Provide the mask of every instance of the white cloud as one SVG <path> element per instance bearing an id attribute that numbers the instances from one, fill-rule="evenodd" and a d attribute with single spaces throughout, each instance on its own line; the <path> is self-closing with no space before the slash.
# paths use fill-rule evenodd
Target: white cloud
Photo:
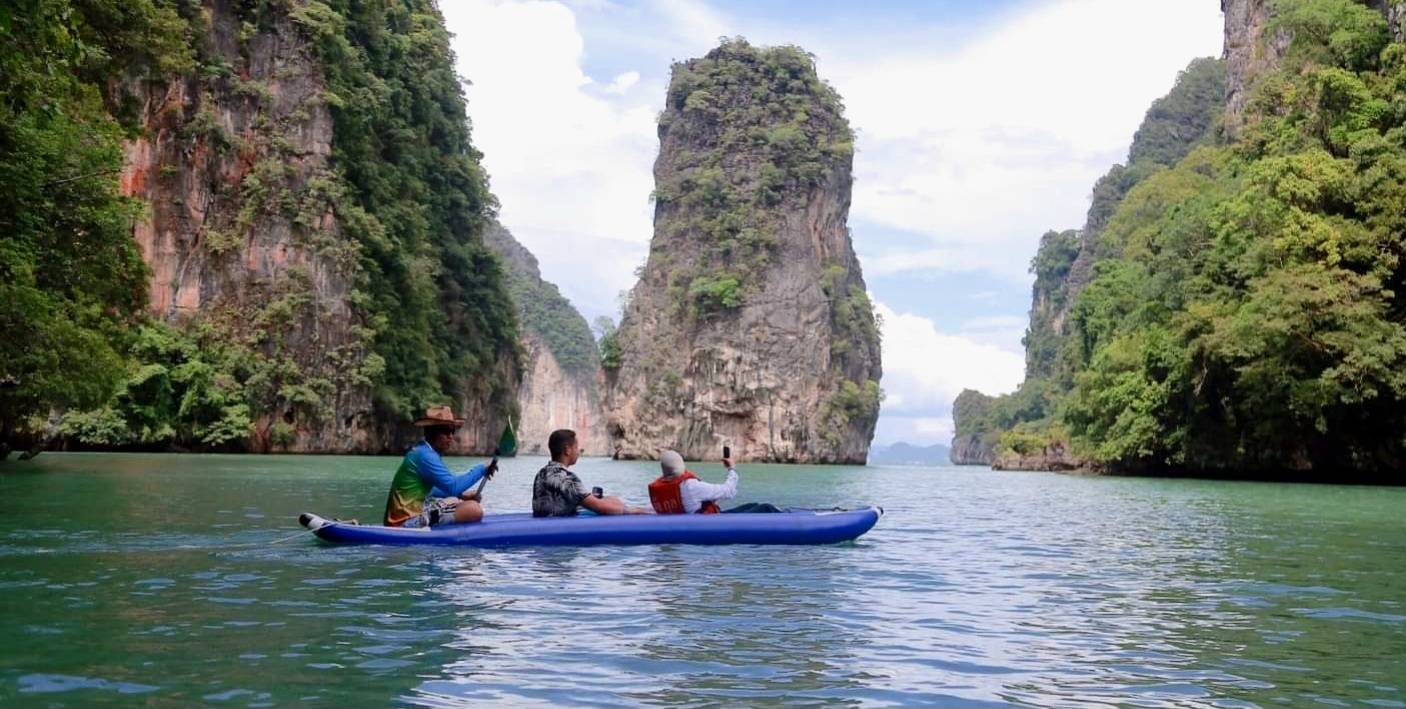
<path id="1" fill-rule="evenodd" d="M 880 442 L 891 442 L 907 435 L 909 443 L 950 441 L 952 402 L 963 389 L 974 388 L 992 395 L 1013 391 L 1023 378 L 1024 358 L 1018 351 L 983 342 L 969 334 L 951 334 L 940 331 L 932 320 L 909 313 L 898 313 L 882 303 L 876 303 L 876 311 L 882 319 L 884 376 L 882 384 L 886 394 L 881 417 Z"/>
<path id="2" fill-rule="evenodd" d="M 1028 283 L 1028 259 L 1013 258 L 1010 250 L 974 248 L 968 245 L 947 245 L 903 250 L 881 247 L 878 254 L 863 259 L 864 273 L 870 277 L 880 277 L 919 271 L 934 273 L 945 273 L 980 272 L 996 275 L 1004 281 L 1022 284 Z"/>
<path id="3" fill-rule="evenodd" d="M 1022 342 L 1029 320 L 1027 315 L 1000 315 L 994 316 L 973 318 L 963 321 L 960 326 L 960 334 L 982 344 L 992 345 L 1011 352 L 1023 352 L 1024 348 Z"/>
<path id="4" fill-rule="evenodd" d="M 721 37 L 728 34 L 731 25 L 722 15 L 715 11 L 704 2 L 693 0 L 656 0 L 651 6 L 666 19 L 666 26 L 673 28 L 676 38 L 692 43 L 713 44 Z"/>
<path id="5" fill-rule="evenodd" d="M 817 55 L 822 75 L 837 84 L 859 136 L 853 219 L 923 235 L 918 244 L 861 244 L 867 272 L 874 278 L 914 270 L 985 273 L 1024 286 L 1028 260 L 1042 231 L 1080 224 L 1093 181 L 1124 153 L 1141 115 L 1192 57 L 1219 52 L 1219 13 L 1214 4 L 1176 0 L 1054 0 L 1028 5 L 987 25 L 966 44 L 913 41 L 911 32 L 888 45 L 846 28 L 826 26 L 823 16 L 777 25 L 738 22 L 697 0 L 664 0 L 639 5 L 599 1 L 458 0 L 441 5 L 455 37 L 460 71 L 473 82 L 468 91 L 476 137 L 501 202 L 503 220 L 542 260 L 544 268 L 585 311 L 608 312 L 643 256 L 650 233 L 651 166 L 657 147 L 654 122 L 671 59 L 698 55 L 723 35 L 741 33 L 778 43 L 802 38 Z M 623 52 L 639 63 L 598 82 L 581 69 L 587 47 L 575 11 L 591 14 L 595 55 Z"/>
<path id="6" fill-rule="evenodd" d="M 623 95 L 638 83 L 641 77 L 638 71 L 630 71 L 619 74 L 615 77 L 605 91 L 612 94 Z"/>
<path id="7" fill-rule="evenodd" d="M 583 10 L 609 10 L 618 9 L 619 6 L 609 0 L 564 0 L 565 4 L 574 9 Z"/>
<path id="8" fill-rule="evenodd" d="M 641 77 L 637 71 L 623 72 L 608 87 L 599 85 L 581 69 L 584 45 L 573 10 L 559 1 L 496 2 L 488 0 L 457 0 L 440 4 L 449 28 L 456 35 L 453 43 L 460 73 L 472 83 L 466 89 L 476 145 L 484 152 L 484 162 L 501 205 L 501 221 L 540 259 L 545 277 L 554 282 L 589 316 L 613 312 L 616 293 L 633 282 L 632 270 L 643 260 L 652 231 L 652 163 L 657 150 L 655 120 L 657 96 L 636 100 L 626 93 Z"/>
<path id="9" fill-rule="evenodd" d="M 467 89 L 476 145 L 483 151 L 504 222 L 539 259 L 546 277 L 557 283 L 585 315 L 614 314 L 618 292 L 631 286 L 652 232 L 652 164 L 657 151 L 655 117 L 662 103 L 671 60 L 699 56 L 724 35 L 742 34 L 762 43 L 798 42 L 816 54 L 821 76 L 835 83 L 858 135 L 852 221 L 870 282 L 907 271 L 983 273 L 1023 290 L 1029 286 L 1028 262 L 1043 231 L 1080 225 L 1094 180 L 1122 157 L 1149 103 L 1170 88 L 1177 72 L 1194 57 L 1219 54 L 1221 23 L 1215 3 L 1196 0 L 1033 0 L 957 39 L 949 27 L 885 29 L 828 25 L 823 13 L 774 21 L 731 18 L 698 0 L 627 2 L 623 0 L 454 0 L 440 5 L 455 39 L 459 71 L 473 83 Z M 928 442 L 950 439 L 950 402 L 965 387 L 996 393 L 1013 389 L 1022 377 L 1024 313 L 966 322 L 955 332 L 940 332 L 931 320 L 879 306 L 885 318 L 885 403 L 878 440 Z M 938 305 L 959 313 L 990 293 Z M 597 78 L 583 69 L 588 51 L 602 68 Z"/>
<path id="10" fill-rule="evenodd" d="M 1023 8 L 973 42 L 946 52 L 928 47 L 901 48 L 868 57 L 819 48 L 822 69 L 845 99 L 849 116 L 858 133 L 854 216 L 929 237 L 932 246 L 878 251 L 881 257 L 865 262 L 866 271 L 880 276 L 907 270 L 985 271 L 1023 283 L 1026 265 L 1041 232 L 1081 225 L 1091 185 L 1112 163 L 1124 159 L 1133 132 L 1153 99 L 1165 93 L 1193 57 L 1220 54 L 1220 15 L 1214 3 L 1179 0 L 1058 0 Z"/>

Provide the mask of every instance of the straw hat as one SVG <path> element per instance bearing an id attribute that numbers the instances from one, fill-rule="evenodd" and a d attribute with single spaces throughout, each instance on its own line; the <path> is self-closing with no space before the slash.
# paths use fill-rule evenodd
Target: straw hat
<path id="1" fill-rule="evenodd" d="M 455 418 L 450 407 L 446 406 L 441 406 L 437 407 L 429 407 L 426 411 L 425 417 L 419 420 L 415 421 L 413 425 L 418 427 L 441 426 L 450 426 L 457 428 L 461 426 L 465 423 L 465 419 L 459 418 Z"/>

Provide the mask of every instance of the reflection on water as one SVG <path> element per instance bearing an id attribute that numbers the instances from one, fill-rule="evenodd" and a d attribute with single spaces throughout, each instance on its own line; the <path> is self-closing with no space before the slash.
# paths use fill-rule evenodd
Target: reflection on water
<path id="1" fill-rule="evenodd" d="M 882 504 L 889 513 L 875 530 L 851 545 L 806 548 L 686 547 L 473 550 L 324 547 L 296 531 L 294 517 L 303 510 L 375 520 L 394 460 L 360 458 L 48 455 L 0 474 L 0 638 L 0 706 L 400 705 L 783 706 L 968 705 L 1246 707 L 1337 703 L 1406 707 L 1406 524 L 1400 514 L 1406 490 L 1092 478 L 961 470 L 744 467 L 742 502 L 760 500 L 807 506 Z M 644 502 L 651 464 L 583 461 L 584 481 Z M 489 511 L 525 510 L 539 459 L 510 460 L 488 490 Z"/>

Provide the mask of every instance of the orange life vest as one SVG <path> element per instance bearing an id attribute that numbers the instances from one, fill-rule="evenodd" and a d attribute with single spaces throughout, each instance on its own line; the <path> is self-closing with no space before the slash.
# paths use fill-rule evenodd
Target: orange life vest
<path id="1" fill-rule="evenodd" d="M 662 476 L 649 484 L 648 489 L 651 502 L 656 512 L 660 514 L 681 514 L 689 511 L 684 509 L 681 488 L 682 483 L 687 480 L 696 479 L 696 475 L 686 470 L 684 473 L 673 478 L 667 478 Z M 707 514 L 720 512 L 718 505 L 713 501 L 704 501 L 699 512 Z"/>

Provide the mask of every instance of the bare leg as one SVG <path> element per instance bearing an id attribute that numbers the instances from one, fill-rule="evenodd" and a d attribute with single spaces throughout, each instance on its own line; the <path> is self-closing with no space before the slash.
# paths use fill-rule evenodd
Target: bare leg
<path id="1" fill-rule="evenodd" d="M 462 523 L 473 523 L 481 521 L 483 514 L 483 509 L 481 505 L 478 501 L 469 500 L 460 502 L 455 508 L 453 514 L 453 522 L 457 524 Z"/>

